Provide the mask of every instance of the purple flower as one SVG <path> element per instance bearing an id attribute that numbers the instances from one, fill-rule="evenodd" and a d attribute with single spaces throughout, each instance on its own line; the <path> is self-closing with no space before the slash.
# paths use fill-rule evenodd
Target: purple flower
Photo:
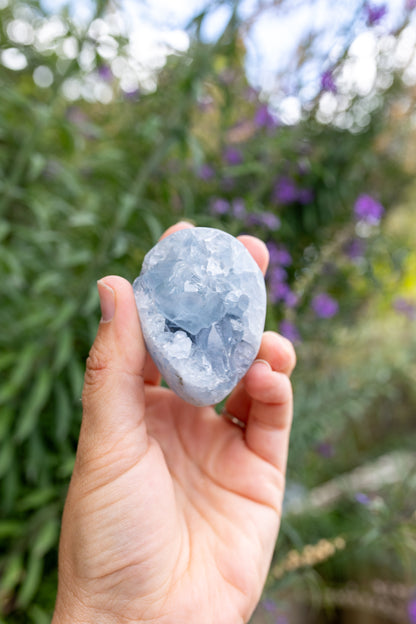
<path id="1" fill-rule="evenodd" d="M 298 190 L 293 180 L 287 177 L 281 177 L 277 182 L 275 186 L 273 196 L 274 200 L 282 204 L 288 204 L 292 203 L 297 200 L 298 196 Z"/>
<path id="2" fill-rule="evenodd" d="M 326 70 L 321 76 L 321 86 L 322 90 L 330 92 L 335 93 L 337 92 L 337 88 L 334 79 L 333 74 L 331 70 Z"/>
<path id="3" fill-rule="evenodd" d="M 95 140 L 97 137 L 97 131 L 91 122 L 89 118 L 79 107 L 75 106 L 70 106 L 66 112 L 67 119 L 73 124 L 77 126 L 83 135 L 87 140 Z"/>
<path id="4" fill-rule="evenodd" d="M 292 308 L 296 307 L 299 301 L 299 298 L 297 294 L 290 289 L 289 289 L 286 294 L 284 298 L 284 302 L 288 308 Z"/>
<path id="5" fill-rule="evenodd" d="M 273 599 L 266 598 L 261 601 L 262 608 L 263 607 L 266 611 L 271 613 L 276 612 L 277 608 L 276 602 L 272 600 Z"/>
<path id="6" fill-rule="evenodd" d="M 199 168 L 199 169 L 197 174 L 199 178 L 205 181 L 211 180 L 214 175 L 214 170 L 209 164 L 205 163 Z"/>
<path id="7" fill-rule="evenodd" d="M 273 129 L 277 126 L 277 122 L 271 114 L 267 105 L 262 103 L 257 109 L 255 113 L 254 120 L 255 125 L 259 128 Z"/>
<path id="8" fill-rule="evenodd" d="M 292 291 L 289 285 L 284 281 L 287 276 L 285 270 L 278 267 L 273 270 L 273 272 L 269 280 L 269 298 L 272 303 L 283 302 L 288 308 L 292 308 L 296 306 L 298 302 L 298 295 Z"/>
<path id="9" fill-rule="evenodd" d="M 227 176 L 222 179 L 221 184 L 223 190 L 227 192 L 231 191 L 234 189 L 235 185 L 235 179 L 232 177 Z"/>
<path id="10" fill-rule="evenodd" d="M 407 0 L 406 3 L 406 9 L 410 11 L 411 10 L 413 10 L 416 6 L 416 0 Z M 416 622 L 416 619 L 415 620 Z"/>
<path id="11" fill-rule="evenodd" d="M 352 260 L 357 260 L 363 257 L 365 253 L 365 244 L 363 240 L 356 238 L 352 238 L 344 247 L 344 251 L 347 256 Z"/>
<path id="12" fill-rule="evenodd" d="M 328 442 L 321 442 L 316 445 L 315 449 L 318 454 L 327 459 L 329 459 L 333 457 L 335 453 L 334 448 L 332 444 Z"/>
<path id="13" fill-rule="evenodd" d="M 110 67 L 106 65 L 102 65 L 98 67 L 97 72 L 100 78 L 105 81 L 110 83 L 113 79 L 113 75 L 112 71 Z"/>
<path id="14" fill-rule="evenodd" d="M 232 201 L 232 213 L 234 217 L 238 219 L 243 219 L 246 215 L 246 211 L 244 199 L 238 198 Z"/>
<path id="15" fill-rule="evenodd" d="M 237 165 L 242 163 L 243 160 L 241 152 L 236 148 L 232 147 L 228 147 L 225 151 L 223 156 L 224 160 L 228 165 L 233 166 Z"/>
<path id="16" fill-rule="evenodd" d="M 252 213 L 248 215 L 247 220 L 247 224 L 251 226 L 260 226 L 265 227 L 270 230 L 274 231 L 280 228 L 281 223 L 279 218 L 274 214 L 270 212 L 264 212 L 262 213 Z"/>
<path id="17" fill-rule="evenodd" d="M 290 254 L 286 248 L 281 245 L 277 245 L 272 241 L 267 241 L 266 245 L 268 249 L 270 258 L 270 262 L 272 265 L 289 266 L 292 264 L 292 258 Z"/>
<path id="18" fill-rule="evenodd" d="M 222 198 L 217 198 L 212 202 L 211 207 L 211 214 L 216 215 L 223 215 L 229 212 L 230 210 L 230 205 L 228 201 Z"/>
<path id="19" fill-rule="evenodd" d="M 330 318 L 336 315 L 339 309 L 339 305 L 336 300 L 326 293 L 320 293 L 313 298 L 312 303 L 312 308 L 317 316 L 321 318 Z"/>
<path id="20" fill-rule="evenodd" d="M 285 301 L 285 299 L 291 291 L 290 292 L 290 288 L 288 284 L 284 282 L 271 280 L 270 283 L 270 299 L 272 303 L 276 303 L 279 301 Z"/>
<path id="21" fill-rule="evenodd" d="M 354 206 L 354 213 L 357 218 L 371 225 L 378 225 L 380 222 L 384 212 L 384 207 L 376 200 L 371 196 L 367 194 L 361 194 L 357 199 Z"/>
<path id="22" fill-rule="evenodd" d="M 138 89 L 134 89 L 130 91 L 123 91 L 124 98 L 129 101 L 134 101 L 140 98 L 140 90 Z"/>
<path id="23" fill-rule="evenodd" d="M 225 68 L 221 73 L 219 77 L 220 80 L 226 85 L 231 85 L 235 80 L 236 76 L 236 72 L 235 70 L 230 68 Z"/>
<path id="24" fill-rule="evenodd" d="M 416 624 L 416 598 L 413 598 L 409 601 L 408 606 L 408 612 L 409 622 L 412 624 Z"/>
<path id="25" fill-rule="evenodd" d="M 275 231 L 279 229 L 281 224 L 280 219 L 274 214 L 270 212 L 264 212 L 261 216 L 261 224 L 270 230 Z"/>
<path id="26" fill-rule="evenodd" d="M 88 117 L 79 107 L 75 106 L 69 106 L 66 111 L 66 116 L 69 121 L 75 125 L 80 126 L 85 125 L 88 121 Z"/>
<path id="27" fill-rule="evenodd" d="M 255 226 L 260 224 L 260 220 L 259 215 L 254 213 L 251 213 L 247 215 L 246 222 L 248 226 Z"/>
<path id="28" fill-rule="evenodd" d="M 371 501 L 370 497 L 364 493 L 360 492 L 357 492 L 354 497 L 357 502 L 363 505 L 368 505 Z"/>
<path id="29" fill-rule="evenodd" d="M 202 112 L 206 112 L 211 110 L 213 108 L 214 100 L 209 96 L 207 96 L 202 99 L 198 100 L 198 107 Z"/>
<path id="30" fill-rule="evenodd" d="M 300 335 L 298 330 L 295 325 L 291 322 L 287 320 L 283 320 L 280 324 L 279 330 L 282 336 L 286 337 L 288 339 L 292 342 L 297 342 L 301 340 Z"/>
<path id="31" fill-rule="evenodd" d="M 381 21 L 388 11 L 386 4 L 378 5 L 373 5 L 368 2 L 365 6 L 365 10 L 367 15 L 367 23 L 370 25 L 375 25 Z"/>
<path id="32" fill-rule="evenodd" d="M 321 274 L 324 276 L 332 276 L 336 274 L 337 272 L 337 266 L 333 262 L 327 261 L 329 262 L 324 262 L 321 269 Z"/>
<path id="33" fill-rule="evenodd" d="M 298 173 L 302 176 L 304 176 L 310 172 L 311 166 L 310 168 L 310 163 L 307 161 L 303 160 L 298 163 L 297 168 Z"/>
<path id="34" fill-rule="evenodd" d="M 299 189 L 297 198 L 300 203 L 304 205 L 306 205 L 312 202 L 314 198 L 314 194 L 312 190 L 307 188 L 303 188 L 305 189 Z"/>
<path id="35" fill-rule="evenodd" d="M 268 248 L 270 263 L 273 264 L 281 264 L 278 260 L 279 249 L 276 243 L 272 241 L 268 241 L 266 244 L 267 250 Z"/>
<path id="36" fill-rule="evenodd" d="M 270 284 L 279 284 L 286 281 L 287 279 L 287 272 L 282 267 L 278 266 L 272 266 L 268 272 L 268 276 Z"/>
<path id="37" fill-rule="evenodd" d="M 258 101 L 259 95 L 259 93 L 254 87 L 250 86 L 245 89 L 245 90 L 243 95 L 246 100 L 250 102 L 254 102 Z"/>
<path id="38" fill-rule="evenodd" d="M 411 320 L 416 320 L 416 303 L 408 300 L 403 297 L 397 297 L 394 302 L 393 305 L 394 310 L 400 314 L 404 315 Z"/>

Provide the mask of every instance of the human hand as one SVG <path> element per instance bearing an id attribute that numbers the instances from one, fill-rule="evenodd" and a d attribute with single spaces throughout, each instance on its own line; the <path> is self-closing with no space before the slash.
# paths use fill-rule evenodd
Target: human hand
<path id="1" fill-rule="evenodd" d="M 160 374 L 146 353 L 131 285 L 121 277 L 111 276 L 98 282 L 103 317 L 87 363 L 83 396 L 83 417 L 76 460 L 63 515 L 59 557 L 59 582 L 53 624 L 119 624 L 125 623 L 202 624 L 239 624 L 247 622 L 259 599 L 267 575 L 279 527 L 292 409 L 292 396 L 289 378 L 296 359 L 290 342 L 272 332 L 264 333 L 258 358 L 227 400 L 226 410 L 247 425 L 244 430 L 221 417 L 210 407 L 197 408 L 184 402 L 170 390 L 160 386 Z M 268 264 L 267 249 L 258 239 L 246 236 L 240 238 L 264 272 Z M 169 229 L 165 236 L 184 226 L 180 224 Z"/>

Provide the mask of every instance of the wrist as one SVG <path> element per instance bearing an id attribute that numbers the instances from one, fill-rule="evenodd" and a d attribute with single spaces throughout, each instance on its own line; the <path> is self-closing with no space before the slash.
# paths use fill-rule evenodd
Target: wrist
<path id="1" fill-rule="evenodd" d="M 122 624 L 122 619 L 112 614 L 100 612 L 99 613 L 94 610 L 86 608 L 80 608 L 79 604 L 66 601 L 62 604 L 58 599 L 55 607 L 51 624 L 98 624 Z"/>
<path id="2" fill-rule="evenodd" d="M 58 593 L 51 624 L 97 624 L 98 621 L 101 624 L 121 624 L 121 618 L 116 617 L 114 614 L 98 612 L 93 608 L 86 605 L 71 591 L 62 590 L 58 588 Z"/>
<path id="3" fill-rule="evenodd" d="M 122 613 L 112 613 L 111 611 L 99 610 L 91 606 L 87 605 L 81 600 L 71 591 L 68 592 L 60 591 L 58 587 L 58 593 L 54 610 L 51 624 L 142 624 L 142 620 L 134 621 L 124 617 Z"/>

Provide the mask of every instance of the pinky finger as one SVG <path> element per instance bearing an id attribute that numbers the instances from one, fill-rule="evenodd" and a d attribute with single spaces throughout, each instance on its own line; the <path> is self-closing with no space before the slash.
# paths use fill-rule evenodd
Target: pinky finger
<path id="1" fill-rule="evenodd" d="M 284 473 L 287 461 L 290 430 L 292 421 L 293 405 L 292 390 L 289 378 L 284 373 L 272 371 L 266 362 L 257 362 L 250 370 L 244 380 L 245 389 L 252 400 L 248 416 L 245 434 L 245 441 L 248 448 Z"/>

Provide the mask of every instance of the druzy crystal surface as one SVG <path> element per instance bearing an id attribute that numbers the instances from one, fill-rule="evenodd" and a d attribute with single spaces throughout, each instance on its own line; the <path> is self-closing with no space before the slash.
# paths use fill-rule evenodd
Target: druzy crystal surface
<path id="1" fill-rule="evenodd" d="M 255 358 L 259 348 L 264 325 L 266 309 L 266 294 L 263 276 L 258 266 L 242 243 L 235 238 L 219 230 L 201 227 L 180 230 L 160 241 L 145 257 L 140 275 L 134 282 L 133 287 L 146 346 L 167 384 L 185 401 L 198 406 L 215 404 L 223 399 L 245 374 Z"/>

